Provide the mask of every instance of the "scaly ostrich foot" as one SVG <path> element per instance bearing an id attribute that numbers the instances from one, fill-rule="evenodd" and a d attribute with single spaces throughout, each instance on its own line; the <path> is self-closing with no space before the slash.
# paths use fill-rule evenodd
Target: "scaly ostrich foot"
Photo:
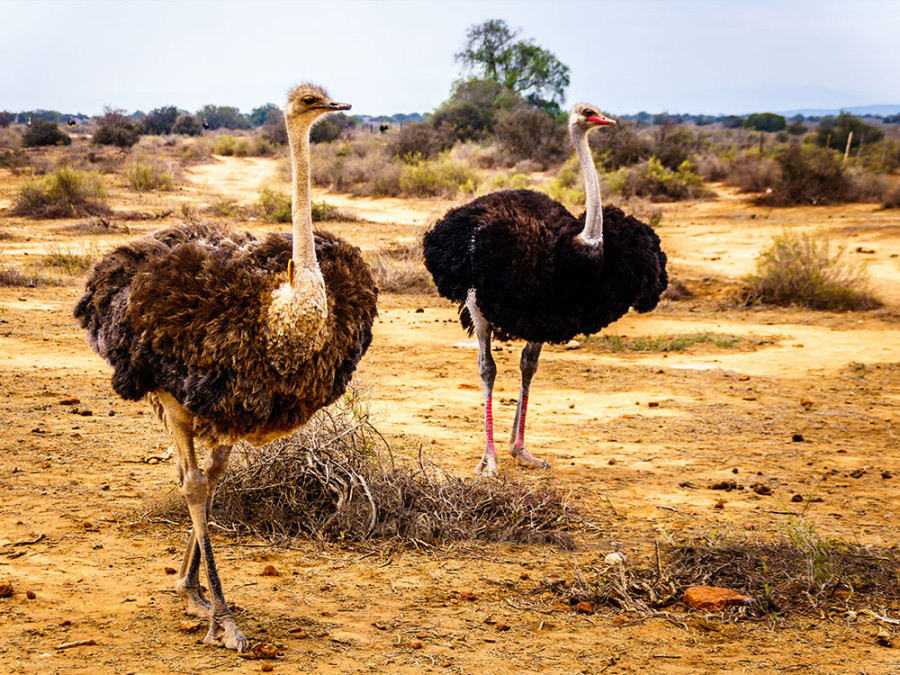
<path id="1" fill-rule="evenodd" d="M 496 477 L 498 474 L 498 467 L 496 453 L 492 453 L 487 450 L 475 470 L 475 473 L 488 477 Z"/>
<path id="2" fill-rule="evenodd" d="M 182 583 L 176 582 L 176 591 L 186 602 L 185 612 L 190 615 L 196 616 L 202 618 L 206 618 L 210 617 L 212 610 L 211 604 L 199 586 L 189 587 Z"/>
<path id="3" fill-rule="evenodd" d="M 522 446 L 511 444 L 510 447 L 510 454 L 515 457 L 519 464 L 526 467 L 531 468 L 546 469 L 550 468 L 550 464 L 546 461 L 538 458 L 532 455 Z"/>
<path id="4" fill-rule="evenodd" d="M 249 647 L 249 641 L 241 632 L 237 627 L 233 619 L 230 614 L 219 618 L 214 615 L 210 616 L 210 623 L 208 631 L 203 640 L 205 644 L 216 646 L 222 646 L 228 649 L 236 650 L 239 654 L 247 651 Z"/>

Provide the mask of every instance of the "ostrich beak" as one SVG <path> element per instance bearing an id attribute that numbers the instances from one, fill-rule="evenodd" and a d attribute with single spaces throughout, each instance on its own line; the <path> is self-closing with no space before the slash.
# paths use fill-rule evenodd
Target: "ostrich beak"
<path id="1" fill-rule="evenodd" d="M 347 110 L 351 109 L 352 105 L 348 103 L 338 102 L 328 102 L 315 107 L 318 109 L 329 111 L 340 111 Z"/>
<path id="2" fill-rule="evenodd" d="M 587 121 L 591 122 L 598 125 L 605 125 L 614 126 L 618 123 L 615 120 L 602 115 L 598 116 L 592 117 L 587 117 Z"/>

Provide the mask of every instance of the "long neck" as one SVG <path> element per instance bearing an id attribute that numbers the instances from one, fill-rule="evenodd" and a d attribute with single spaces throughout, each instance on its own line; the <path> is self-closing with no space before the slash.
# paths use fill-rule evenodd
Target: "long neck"
<path id="1" fill-rule="evenodd" d="M 309 149 L 309 126 L 292 126 L 289 121 L 288 128 L 292 167 L 292 207 L 293 241 L 292 258 L 297 269 L 318 269 L 312 226 Z"/>
<path id="2" fill-rule="evenodd" d="M 602 246 L 603 240 L 603 214 L 601 200 L 599 179 L 590 150 L 587 138 L 587 131 L 572 127 L 572 139 L 581 165 L 585 187 L 586 199 L 585 226 L 579 236 L 585 242 L 592 245 Z"/>

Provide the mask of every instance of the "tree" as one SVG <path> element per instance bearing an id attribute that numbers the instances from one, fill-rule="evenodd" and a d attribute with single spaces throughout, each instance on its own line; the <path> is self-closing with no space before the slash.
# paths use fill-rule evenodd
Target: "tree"
<path id="1" fill-rule="evenodd" d="M 143 119 L 146 134 L 161 135 L 172 133 L 172 128 L 179 115 L 178 109 L 174 106 L 165 106 L 153 110 Z"/>
<path id="2" fill-rule="evenodd" d="M 143 131 L 143 126 L 140 122 L 132 121 L 125 116 L 124 111 L 114 109 L 107 107 L 104 111 L 104 115 L 98 119 L 97 126 L 92 138 L 92 143 L 103 145 L 114 145 L 124 150 L 136 144 Z"/>
<path id="3" fill-rule="evenodd" d="M 233 129 L 244 129 L 248 128 L 249 124 L 246 117 L 240 113 L 238 108 L 230 106 L 218 106 L 209 104 L 201 108 L 197 113 L 197 117 L 201 119 L 205 127 L 212 129 L 224 128 Z"/>
<path id="4" fill-rule="evenodd" d="M 816 143 L 822 147 L 829 147 L 844 152 L 850 133 L 854 134 L 851 143 L 853 147 L 857 147 L 862 143 L 872 143 L 881 140 L 884 135 L 883 131 L 865 123 L 859 118 L 843 111 L 837 118 L 828 116 L 821 120 L 816 130 Z"/>
<path id="5" fill-rule="evenodd" d="M 504 20 L 492 19 L 478 25 L 471 26 L 467 29 L 465 46 L 454 56 L 464 68 L 475 73 L 478 78 L 499 83 L 524 97 L 532 104 L 552 112 L 558 111 L 565 97 L 565 91 L 570 82 L 569 67 L 562 63 L 549 51 L 537 45 L 531 40 L 514 40 L 518 33 L 509 28 Z"/>
<path id="6" fill-rule="evenodd" d="M 773 113 L 753 113 L 748 116 L 744 122 L 743 127 L 759 131 L 776 132 L 784 130 L 786 126 L 786 121 L 784 117 Z"/>
<path id="7" fill-rule="evenodd" d="M 267 103 L 262 106 L 253 109 L 247 117 L 249 124 L 253 127 L 259 127 L 271 121 L 271 113 L 275 112 L 281 115 L 281 111 L 279 107 L 272 103 Z"/>

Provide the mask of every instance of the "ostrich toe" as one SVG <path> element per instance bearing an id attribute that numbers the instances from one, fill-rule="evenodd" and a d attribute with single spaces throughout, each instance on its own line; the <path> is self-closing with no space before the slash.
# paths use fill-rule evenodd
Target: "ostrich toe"
<path id="1" fill-rule="evenodd" d="M 242 653 L 246 652 L 249 648 L 249 641 L 239 630 L 231 617 L 227 616 L 220 619 L 211 615 L 209 629 L 203 641 L 207 645 L 220 646 Z"/>
<path id="2" fill-rule="evenodd" d="M 510 445 L 510 454 L 515 457 L 519 464 L 529 468 L 546 469 L 550 468 L 550 464 L 546 461 L 532 455 L 523 447 L 517 447 L 514 445 Z"/>

